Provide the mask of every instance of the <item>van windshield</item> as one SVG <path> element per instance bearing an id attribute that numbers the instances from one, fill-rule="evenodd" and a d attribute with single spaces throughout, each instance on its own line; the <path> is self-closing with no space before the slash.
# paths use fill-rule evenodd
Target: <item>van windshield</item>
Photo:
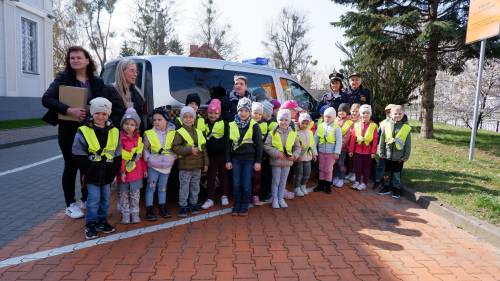
<path id="1" fill-rule="evenodd" d="M 230 93 L 233 88 L 233 79 L 235 75 L 245 75 L 248 79 L 248 91 L 252 94 L 257 91 L 264 92 L 269 100 L 277 97 L 276 90 L 274 85 L 272 76 L 268 75 L 226 70 L 189 67 L 169 67 L 169 77 L 170 91 L 173 98 L 184 104 L 187 94 L 196 93 L 200 96 L 202 104 L 206 104 L 211 98 L 220 98 Z"/>

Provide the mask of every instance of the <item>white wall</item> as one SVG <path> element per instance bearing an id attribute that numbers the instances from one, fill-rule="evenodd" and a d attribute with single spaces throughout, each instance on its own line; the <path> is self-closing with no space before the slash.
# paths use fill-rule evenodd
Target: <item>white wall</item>
<path id="1" fill-rule="evenodd" d="M 4 53 L 5 38 L 4 40 L 5 35 L 4 16 L 4 1 L 1 1 L 0 4 L 0 96 L 5 96 L 5 51 Z"/>

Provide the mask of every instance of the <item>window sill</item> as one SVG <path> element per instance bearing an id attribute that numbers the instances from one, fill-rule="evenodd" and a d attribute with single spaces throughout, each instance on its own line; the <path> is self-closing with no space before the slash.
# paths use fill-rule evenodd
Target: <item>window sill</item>
<path id="1" fill-rule="evenodd" d="M 34 72 L 32 72 L 22 71 L 23 74 L 38 75 L 40 75 L 40 73 Z"/>

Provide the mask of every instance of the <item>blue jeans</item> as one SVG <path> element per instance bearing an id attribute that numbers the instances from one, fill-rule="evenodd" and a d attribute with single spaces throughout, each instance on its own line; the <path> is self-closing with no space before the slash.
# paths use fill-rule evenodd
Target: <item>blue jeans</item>
<path id="1" fill-rule="evenodd" d="M 87 202 L 86 203 L 87 207 L 86 222 L 88 224 L 92 223 L 96 223 L 107 220 L 108 212 L 110 197 L 110 185 L 108 184 L 102 186 L 98 186 L 93 184 L 87 184 L 88 194 Z"/>
<path id="2" fill-rule="evenodd" d="M 153 206 L 153 202 L 154 196 L 155 191 L 158 190 L 158 204 L 165 204 L 166 200 L 167 182 L 168 182 L 169 174 L 164 174 L 152 168 L 148 168 L 148 176 L 146 192 L 146 197 L 145 199 L 147 207 Z"/>
<path id="3" fill-rule="evenodd" d="M 247 212 L 250 201 L 251 193 L 252 173 L 254 162 L 250 160 L 246 160 L 232 159 L 233 191 L 233 195 L 234 199 L 233 212 L 238 213 L 242 213 Z"/>

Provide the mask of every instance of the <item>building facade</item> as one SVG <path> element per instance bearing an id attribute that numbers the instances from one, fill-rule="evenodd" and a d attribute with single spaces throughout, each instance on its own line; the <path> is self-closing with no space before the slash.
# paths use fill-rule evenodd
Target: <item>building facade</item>
<path id="1" fill-rule="evenodd" d="M 52 21 L 52 0 L 0 0 L 0 120 L 35 118 L 41 118 L 45 111 L 41 104 L 41 95 L 53 80 Z"/>

